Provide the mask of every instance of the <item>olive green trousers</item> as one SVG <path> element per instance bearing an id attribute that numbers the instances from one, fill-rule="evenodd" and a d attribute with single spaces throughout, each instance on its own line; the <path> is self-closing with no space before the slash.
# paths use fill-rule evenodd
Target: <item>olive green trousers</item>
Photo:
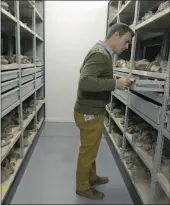
<path id="1" fill-rule="evenodd" d="M 94 115 L 94 118 L 92 119 L 85 120 L 85 118 L 83 114 L 75 112 L 74 114 L 74 118 L 77 126 L 80 130 L 80 138 L 81 144 L 79 149 L 79 153 L 77 162 L 76 181 L 76 189 L 80 191 L 86 190 L 90 188 L 90 182 L 95 180 L 97 176 L 96 169 L 96 159 L 103 131 L 104 125 L 104 114 L 102 115 Z"/>

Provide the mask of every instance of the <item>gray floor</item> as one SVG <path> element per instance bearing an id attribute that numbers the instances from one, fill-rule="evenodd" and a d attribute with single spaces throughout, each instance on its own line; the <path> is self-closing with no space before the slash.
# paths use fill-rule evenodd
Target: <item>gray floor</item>
<path id="1" fill-rule="evenodd" d="M 125 185 L 105 139 L 102 139 L 102 141 L 97 159 L 97 167 L 98 173 L 109 177 L 110 181 L 107 185 L 98 186 L 98 189 L 104 192 L 106 196 L 103 200 L 91 200 L 75 195 L 75 182 L 76 162 L 79 145 L 79 132 L 73 123 L 47 123 L 38 142 L 31 158 L 12 201 L 12 204 L 133 204 Z"/>

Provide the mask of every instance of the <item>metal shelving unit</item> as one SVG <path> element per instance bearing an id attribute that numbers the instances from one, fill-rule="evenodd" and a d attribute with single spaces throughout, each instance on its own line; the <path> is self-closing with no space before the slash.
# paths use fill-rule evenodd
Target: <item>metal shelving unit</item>
<path id="1" fill-rule="evenodd" d="M 44 45 L 45 37 L 44 33 L 45 3 L 44 1 L 31 1 L 27 0 L 23 1 L 12 0 L 14 1 L 5 0 L 7 1 L 0 1 L 1 9 L 1 174 L 2 178 L 1 189 L 1 203 L 5 200 L 25 158 L 35 139 L 38 135 L 45 118 L 45 54 Z"/>
<path id="2" fill-rule="evenodd" d="M 157 12 L 159 6 L 160 9 L 160 4 L 163 5 L 163 1 L 110 1 L 108 5 L 108 17 L 107 26 L 108 24 L 107 32 L 109 27 L 116 23 L 122 22 L 127 24 L 135 31 L 135 35 L 132 41 L 132 45 L 127 54 L 119 57 L 115 55 L 113 61 L 114 76 L 118 77 L 129 75 L 131 74 L 137 78 L 129 89 L 125 91 L 115 90 L 111 95 L 111 104 L 106 106 L 106 112 L 108 116 L 109 123 L 105 126 L 105 130 L 113 143 L 114 147 L 120 158 L 143 204 L 161 204 L 170 203 L 170 180 L 165 176 L 161 170 L 161 163 L 163 156 L 163 149 L 168 147 L 170 144 L 170 78 L 170 39 L 167 37 L 170 32 L 170 21 L 169 17 L 170 13 L 170 4 L 167 4 L 166 8 Z M 133 112 L 153 128 L 157 131 L 155 151 L 154 150 L 154 157 L 149 155 L 134 143 L 132 135 L 127 132 L 130 111 Z M 166 72 L 149 72 L 145 70 L 137 70 L 135 67 L 135 61 L 145 58 L 140 54 L 147 48 L 142 49 L 142 43 L 148 41 L 156 37 L 162 38 L 160 50 L 160 54 L 164 56 L 168 62 L 168 64 Z M 151 176 L 149 183 L 139 182 L 134 181 L 131 171 L 127 166 L 125 160 L 125 152 L 127 148 L 127 145 L 130 145 L 132 150 L 137 154 L 142 162 L 143 162 L 150 172 Z M 124 125 L 121 124 L 121 119 L 114 117 L 112 106 L 115 98 L 120 101 L 126 107 L 124 115 Z M 112 132 L 112 121 L 115 123 L 122 133 L 122 141 L 121 148 L 117 145 Z M 129 62 L 130 66 L 121 68 L 116 66 L 119 59 L 122 59 Z M 143 21 L 141 19 L 149 10 L 152 11 L 152 15 Z M 169 173 L 170 171 L 170 159 L 169 161 Z"/>

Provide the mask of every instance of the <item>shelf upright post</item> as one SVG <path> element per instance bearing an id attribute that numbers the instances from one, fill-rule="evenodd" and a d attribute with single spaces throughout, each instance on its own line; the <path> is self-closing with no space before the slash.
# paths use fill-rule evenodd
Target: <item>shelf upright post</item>
<path id="1" fill-rule="evenodd" d="M 24 156 L 24 150 L 23 135 L 24 131 L 23 124 L 23 108 L 21 92 L 21 49 L 20 32 L 20 25 L 19 21 L 20 23 L 19 6 L 19 1 L 17 0 L 15 2 L 14 0 L 15 14 L 15 15 L 17 19 L 17 23 L 15 28 L 16 42 L 16 52 L 17 62 L 19 66 L 19 97 L 20 101 L 19 108 L 19 117 L 21 133 L 20 140 L 20 144 L 21 158 L 25 157 Z"/>
<path id="2" fill-rule="evenodd" d="M 161 51 L 162 56 L 164 57 L 168 57 L 168 50 L 169 46 L 167 42 L 168 42 L 169 36 L 169 34 L 167 30 L 166 30 L 164 34 L 162 46 Z"/>
<path id="3" fill-rule="evenodd" d="M 168 72 L 167 77 L 165 83 L 165 87 L 163 99 L 162 110 L 160 116 L 160 125 L 159 127 L 157 140 L 155 153 L 153 161 L 152 179 L 151 184 L 151 188 L 149 198 L 149 203 L 156 203 L 157 198 L 159 194 L 159 190 L 157 187 L 157 173 L 159 173 L 160 172 L 161 162 L 163 151 L 164 137 L 163 132 L 165 127 L 163 126 L 165 125 L 167 109 L 169 100 L 170 86 L 170 53 L 169 51 L 168 66 Z"/>
<path id="4" fill-rule="evenodd" d="M 9 34 L 8 37 L 8 55 L 11 57 L 13 53 L 13 49 L 12 38 L 12 34 Z"/>
<path id="5" fill-rule="evenodd" d="M 32 13 L 32 22 L 34 35 L 33 36 L 33 60 L 35 70 L 34 75 L 34 90 L 35 88 L 34 97 L 35 113 L 34 127 L 36 132 L 37 132 L 37 99 L 36 95 L 37 97 L 36 86 L 36 27 L 35 29 L 36 20 L 35 5 L 34 3 Z"/>
<path id="6" fill-rule="evenodd" d="M 111 1 L 106 5 L 108 5 L 107 8 L 107 13 L 106 26 L 106 36 L 108 32 L 109 23 L 108 22 L 109 16 L 110 12 L 109 14 L 109 9 L 111 2 Z"/>
<path id="7" fill-rule="evenodd" d="M 1 46 L 0 46 L 0 59 L 1 59 Z M 1 122 L 0 122 L 0 133 L 1 133 Z M 1 10 L 1 0 L 0 0 L 0 10 Z M 3 110 L 1 109 L 1 100 L 0 100 L 0 109 Z M 0 142 L 0 151 L 1 151 L 1 142 Z M 0 111 L 0 119 L 1 119 L 1 111 Z M 1 15 L 0 15 L 0 22 L 1 22 Z M 0 39 L 1 39 L 1 32 L 0 32 Z M 0 86 L 0 93 L 1 93 L 1 86 Z M 1 69 L 0 69 L 0 74 L 1 74 Z M 0 83 L 1 83 L 1 78 L 0 78 Z M 1 60 L 0 60 L 1 61 Z M 1 120 L 2 121 L 2 120 Z M 2 153 L 2 152 L 1 153 Z"/>
<path id="8" fill-rule="evenodd" d="M 130 59 L 130 70 L 134 69 L 134 65 L 135 53 L 136 48 L 137 38 L 136 26 L 138 21 L 140 8 L 140 1 L 136 1 L 135 4 L 135 8 L 134 23 L 134 30 L 135 34 L 132 40 L 131 56 Z"/>
<path id="9" fill-rule="evenodd" d="M 112 110 L 113 96 L 111 92 L 111 102 L 110 107 L 109 120 L 109 133 L 111 133 L 111 118 Z"/>
<path id="10" fill-rule="evenodd" d="M 129 111 L 129 107 L 130 95 L 129 96 L 130 91 L 131 90 L 127 89 L 128 95 L 126 107 L 125 111 L 124 128 L 123 139 L 122 144 L 122 148 L 121 157 L 124 158 L 124 155 L 126 147 L 126 132 L 128 127 Z M 130 63 L 130 73 L 128 74 L 131 74 L 131 71 L 135 56 L 136 43 L 137 39 L 137 34 L 135 31 L 135 35 L 132 40 L 131 56 Z M 135 29 L 138 19 L 139 15 L 140 3 L 140 1 L 136 1 L 135 3 L 135 7 L 134 24 L 134 29 Z"/>
<path id="11" fill-rule="evenodd" d="M 109 134 L 111 131 L 111 120 L 112 106 L 113 100 L 112 102 L 113 98 L 112 93 L 111 91 L 111 107 L 109 117 Z M 114 72 L 114 68 L 116 65 L 117 58 L 117 54 L 113 54 L 115 55 L 112 57 L 113 68 L 113 72 Z M 108 4 L 108 9 L 107 20 L 107 24 L 106 35 L 108 31 L 108 26 L 109 26 L 108 22 L 109 14 L 109 9 L 111 2 L 111 0 Z M 118 7 L 117 14 L 118 14 L 120 3 L 121 1 L 118 2 Z M 118 21 L 118 16 L 117 18 L 117 23 Z"/>
<path id="12" fill-rule="evenodd" d="M 127 91 L 128 93 L 127 102 L 125 110 L 124 125 L 123 135 L 122 146 L 121 157 L 123 160 L 124 156 L 124 155 L 126 147 L 126 133 L 128 126 L 128 120 L 129 112 L 128 105 L 127 105 L 129 101 L 129 88 Z"/>
<path id="13" fill-rule="evenodd" d="M 118 12 L 117 12 L 118 14 L 120 10 L 122 5 L 122 0 L 120 1 L 118 1 Z"/>
<path id="14" fill-rule="evenodd" d="M 43 58 L 43 77 L 44 81 L 43 92 L 43 96 L 45 100 L 46 95 L 45 97 L 45 90 L 46 86 L 45 81 L 45 1 L 43 1 L 43 13 L 42 11 L 43 15 L 43 56 L 42 54 Z M 44 120 L 46 116 L 46 103 L 44 103 Z"/>
<path id="15" fill-rule="evenodd" d="M 122 3 L 122 1 L 118 1 L 118 5 L 117 18 L 117 23 L 120 23 L 120 18 L 119 13 Z M 118 55 L 116 53 L 113 58 L 113 66 L 115 69 L 117 60 L 118 59 Z"/>

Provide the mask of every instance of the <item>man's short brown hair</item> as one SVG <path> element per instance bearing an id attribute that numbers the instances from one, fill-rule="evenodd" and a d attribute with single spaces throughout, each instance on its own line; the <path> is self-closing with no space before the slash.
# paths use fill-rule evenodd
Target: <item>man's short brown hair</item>
<path id="1" fill-rule="evenodd" d="M 130 27 L 126 24 L 120 23 L 116 23 L 118 24 L 114 24 L 109 30 L 106 36 L 107 40 L 108 39 L 116 32 L 118 32 L 120 36 L 123 36 L 125 33 L 130 32 L 133 38 L 134 34 L 134 33 Z"/>

